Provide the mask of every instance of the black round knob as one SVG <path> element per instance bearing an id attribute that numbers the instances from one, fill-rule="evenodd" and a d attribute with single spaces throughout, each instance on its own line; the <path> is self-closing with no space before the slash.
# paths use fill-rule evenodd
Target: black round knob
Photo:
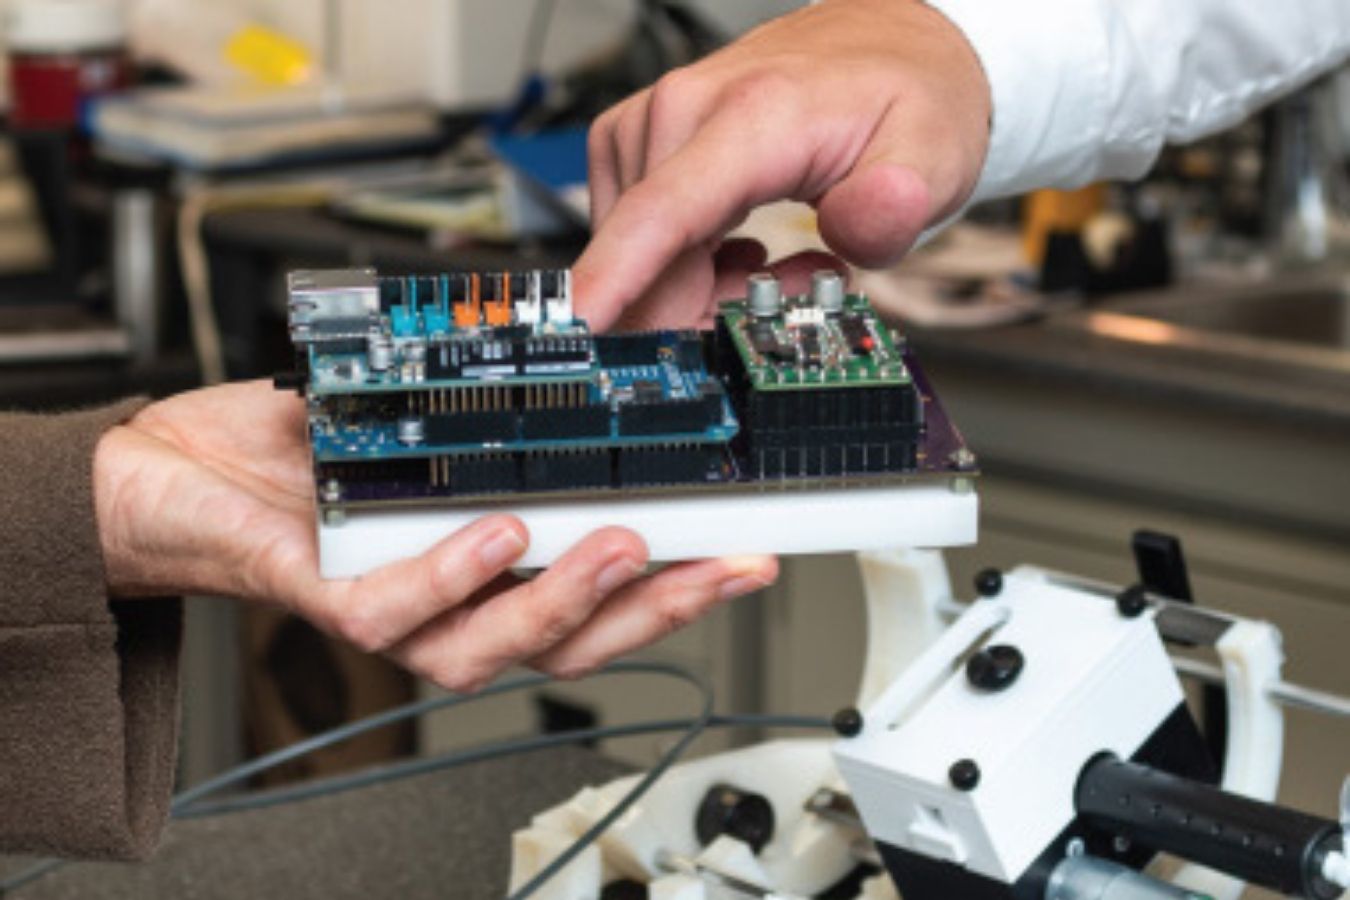
<path id="1" fill-rule="evenodd" d="M 708 789 L 696 813 L 695 830 L 700 843 L 706 846 L 724 833 L 749 845 L 757 855 L 773 837 L 775 822 L 773 807 L 765 797 L 723 783 Z"/>
<path id="2" fill-rule="evenodd" d="M 851 738 L 861 733 L 864 725 L 864 720 L 860 711 L 852 706 L 838 710 L 832 718 L 832 725 L 835 731 L 842 737 Z"/>
<path id="3" fill-rule="evenodd" d="M 1123 590 L 1116 598 L 1116 605 L 1121 615 L 1127 618 L 1135 618 L 1142 614 L 1148 607 L 1147 593 L 1144 587 L 1140 585 L 1134 585 Z"/>
<path id="4" fill-rule="evenodd" d="M 981 776 L 980 768 L 972 759 L 962 759 L 952 765 L 949 771 L 949 778 L 953 786 L 962 791 L 967 792 L 973 791 L 978 786 Z"/>
<path id="5" fill-rule="evenodd" d="M 602 889 L 599 900 L 646 900 L 649 896 L 649 891 L 646 885 L 630 879 L 625 879 L 611 882 Z"/>
<path id="6" fill-rule="evenodd" d="M 974 582 L 975 588 L 979 596 L 985 598 L 991 598 L 997 596 L 1003 590 L 1003 575 L 1001 571 L 995 568 L 987 568 L 980 571 L 976 576 Z"/>
<path id="7" fill-rule="evenodd" d="M 968 661 L 966 667 L 967 677 L 971 685 L 980 690 L 995 692 L 1007 689 L 1018 679 L 1025 666 L 1024 656 L 1018 648 L 1010 645 L 995 645 L 983 649 L 973 655 Z"/>

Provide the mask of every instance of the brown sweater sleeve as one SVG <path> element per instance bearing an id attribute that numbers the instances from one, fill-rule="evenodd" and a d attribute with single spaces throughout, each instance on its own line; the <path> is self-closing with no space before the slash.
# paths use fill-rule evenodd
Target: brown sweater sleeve
<path id="1" fill-rule="evenodd" d="M 132 400 L 107 409 L 56 416 L 0 414 L 0 632 L 0 851 L 98 858 L 143 858 L 153 851 L 166 818 L 174 773 L 177 733 L 177 658 L 181 621 L 180 603 L 158 600 L 109 602 L 94 515 L 91 479 L 94 447 L 105 430 L 129 418 L 143 403 Z"/>

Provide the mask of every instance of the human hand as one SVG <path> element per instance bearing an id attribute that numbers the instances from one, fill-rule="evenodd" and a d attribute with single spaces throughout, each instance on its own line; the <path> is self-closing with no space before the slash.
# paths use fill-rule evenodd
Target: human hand
<path id="1" fill-rule="evenodd" d="M 94 459 L 95 504 L 110 594 L 120 598 L 192 593 L 215 594 L 278 604 L 366 651 L 383 653 L 416 673 L 452 690 L 476 689 L 513 664 L 526 663 L 558 677 L 575 677 L 688 623 L 718 603 L 766 586 L 777 577 L 773 558 L 752 557 L 684 563 L 644 577 L 647 551 L 638 534 L 607 528 L 583 540 L 551 568 L 530 581 L 515 580 L 506 572 L 528 546 L 524 524 L 509 515 L 488 515 L 414 559 L 398 562 L 353 580 L 323 581 L 318 570 L 312 471 L 305 439 L 304 402 L 261 381 L 198 390 L 148 406 L 127 424 L 109 431 L 100 441 Z"/>
<path id="2" fill-rule="evenodd" d="M 675 71 L 599 117 L 588 139 L 594 238 L 576 266 L 575 283 L 582 314 L 598 330 L 620 321 L 642 326 L 684 326 L 709 319 L 715 300 L 763 263 L 762 251 L 731 246 L 717 259 L 719 243 L 754 207 L 781 198 L 814 204 L 825 243 L 847 261 L 869 268 L 897 262 L 925 227 L 957 211 L 975 186 L 988 147 L 991 94 L 978 59 L 961 31 L 940 13 L 918 0 L 828 0 L 772 21 L 702 61 Z"/>

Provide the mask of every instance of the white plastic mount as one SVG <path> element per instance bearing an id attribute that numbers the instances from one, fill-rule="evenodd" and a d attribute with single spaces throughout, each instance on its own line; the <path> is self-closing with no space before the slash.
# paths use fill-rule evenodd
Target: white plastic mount
<path id="1" fill-rule="evenodd" d="M 915 483 L 873 487 L 754 492 L 697 493 L 675 496 L 636 496 L 613 499 L 534 502 L 488 507 L 421 509 L 348 510 L 340 522 L 320 520 L 318 532 L 322 576 L 329 579 L 356 577 L 395 560 L 416 556 L 488 512 L 509 512 L 522 520 L 530 532 L 530 544 L 519 565 L 527 569 L 551 565 L 586 534 L 608 525 L 630 528 L 646 540 L 652 562 L 754 554 L 788 555 L 847 552 L 899 547 L 942 548 L 974 544 L 977 536 L 978 498 L 967 482 L 950 482 Z"/>

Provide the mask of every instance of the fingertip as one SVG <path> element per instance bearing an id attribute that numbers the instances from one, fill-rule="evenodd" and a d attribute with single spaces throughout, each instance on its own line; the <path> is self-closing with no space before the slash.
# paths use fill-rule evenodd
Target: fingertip
<path id="1" fill-rule="evenodd" d="M 777 556 L 764 556 L 759 559 L 760 572 L 766 584 L 769 585 L 776 583 L 781 573 L 781 565 Z"/>
<path id="2" fill-rule="evenodd" d="M 487 578 L 506 570 L 522 557 L 529 545 L 530 537 L 527 527 L 517 516 L 506 514 L 492 514 L 479 519 L 468 526 L 446 537 L 428 551 L 425 558 L 432 564 L 437 585 L 458 584 L 457 572 L 467 564 L 472 565 L 475 561 L 482 571 L 481 577 Z"/>
<path id="3" fill-rule="evenodd" d="M 747 578 L 761 582 L 763 586 L 767 586 L 777 581 L 780 571 L 779 559 L 775 556 L 767 555 L 755 555 L 753 556 L 732 557 L 722 560 L 730 577 Z"/>
<path id="4" fill-rule="evenodd" d="M 493 523 L 495 527 L 512 530 L 523 542 L 528 543 L 530 537 L 528 527 L 518 516 L 507 513 L 498 513 L 487 517 L 487 520 Z"/>
<path id="5" fill-rule="evenodd" d="M 513 517 L 502 516 L 485 528 L 477 548 L 478 561 L 487 575 L 492 576 L 500 574 L 518 562 L 527 549 L 529 540 L 528 532 L 523 524 Z"/>
<path id="6" fill-rule="evenodd" d="M 922 177 L 911 167 L 890 163 L 875 163 L 851 174 L 832 188 L 818 203 L 818 214 L 821 236 L 832 250 L 851 262 L 867 268 L 885 268 L 898 262 L 913 245 L 933 212 L 931 192 Z"/>
<path id="7" fill-rule="evenodd" d="M 585 543 L 588 548 L 592 547 L 604 558 L 626 557 L 641 566 L 645 566 L 650 558 L 649 549 L 644 538 L 633 530 L 616 526 L 610 526 L 598 530 L 588 536 Z"/>
<path id="8" fill-rule="evenodd" d="M 589 247 L 573 266 L 573 281 L 574 301 L 578 317 L 584 320 L 593 331 L 600 332 L 609 329 L 618 318 L 624 305 L 612 294 L 611 286 L 603 276 L 603 267 L 592 259 L 592 252 Z"/>

